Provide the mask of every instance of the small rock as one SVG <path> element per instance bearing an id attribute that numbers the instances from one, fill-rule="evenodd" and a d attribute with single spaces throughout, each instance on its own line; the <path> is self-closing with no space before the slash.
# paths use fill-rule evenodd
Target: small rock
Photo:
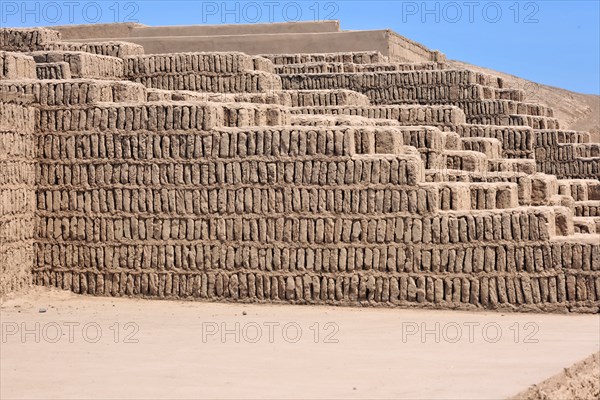
<path id="1" fill-rule="evenodd" d="M 248 312 L 244 311 L 243 310 L 242 315 L 247 315 L 247 313 Z"/>
<path id="2" fill-rule="evenodd" d="M 44 308 L 40 308 L 39 311 L 39 313 L 45 313 L 47 310 Z"/>

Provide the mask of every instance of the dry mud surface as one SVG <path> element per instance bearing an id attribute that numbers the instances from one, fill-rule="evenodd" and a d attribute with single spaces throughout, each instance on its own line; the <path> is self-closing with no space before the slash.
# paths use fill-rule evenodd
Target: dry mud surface
<path id="1" fill-rule="evenodd" d="M 2 336 L 0 359 L 0 398 L 61 398 L 161 398 L 347 398 L 498 399 L 511 397 L 597 352 L 600 345 L 600 319 L 598 315 L 532 314 L 381 309 L 340 308 L 313 306 L 222 304 L 85 297 L 54 290 L 34 289 L 30 293 L 4 301 L 0 309 Z"/>

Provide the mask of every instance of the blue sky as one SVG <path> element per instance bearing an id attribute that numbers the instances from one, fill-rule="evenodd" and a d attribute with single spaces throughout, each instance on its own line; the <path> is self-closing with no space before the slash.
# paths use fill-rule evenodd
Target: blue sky
<path id="1" fill-rule="evenodd" d="M 149 25 L 172 25 L 271 22 L 293 20 L 339 19 L 343 29 L 391 29 L 407 37 L 443 52 L 449 57 L 505 72 L 542 83 L 585 93 L 600 94 L 600 0 L 578 1 L 519 1 L 515 0 L 501 1 L 471 0 L 445 1 L 370 1 L 360 0 L 327 1 L 307 0 L 207 1 L 193 0 L 157 1 L 151 0 L 135 1 L 99 0 L 89 1 L 42 1 L 0 0 L 0 26 L 25 26 L 58 25 L 73 23 L 137 21 Z"/>

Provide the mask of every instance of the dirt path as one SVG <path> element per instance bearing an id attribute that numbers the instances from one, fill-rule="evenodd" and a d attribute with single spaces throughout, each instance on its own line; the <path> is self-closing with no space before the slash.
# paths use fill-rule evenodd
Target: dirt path
<path id="1" fill-rule="evenodd" d="M 351 398 L 496 399 L 510 397 L 598 351 L 600 344 L 600 317 L 596 315 L 561 315 L 476 313 L 386 309 L 361 309 L 306 306 L 220 304 L 83 297 L 64 292 L 37 290 L 29 294 L 3 303 L 0 309 L 2 332 L 0 359 L 0 398 L 294 398 Z"/>

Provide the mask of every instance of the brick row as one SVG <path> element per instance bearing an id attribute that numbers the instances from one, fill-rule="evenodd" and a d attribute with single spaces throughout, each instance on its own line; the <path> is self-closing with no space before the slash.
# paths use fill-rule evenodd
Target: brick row
<path id="1" fill-rule="evenodd" d="M 294 64 L 302 64 L 314 62 L 339 63 L 368 64 L 375 64 L 387 62 L 387 58 L 377 51 L 365 51 L 361 52 L 350 52 L 328 53 L 314 53 L 292 54 L 264 54 L 260 56 L 271 60 L 275 65 Z"/>
<path id="2" fill-rule="evenodd" d="M 139 162 L 114 160 L 93 160 L 88 163 L 69 164 L 51 163 L 40 161 L 37 166 L 36 176 L 40 185 L 75 185 L 140 184 L 169 184 L 173 185 L 188 184 L 201 185 L 224 184 L 246 184 L 250 183 L 271 184 L 277 183 L 330 185 L 353 184 L 376 184 L 415 185 L 423 180 L 423 164 L 415 155 L 383 155 L 374 157 L 357 155 L 350 159 L 291 161 L 219 161 L 213 162 L 201 160 L 197 161 L 160 163 L 155 161 L 143 163 Z"/>
<path id="3" fill-rule="evenodd" d="M 201 73 L 182 73 L 164 74 L 153 76 L 143 76 L 131 78 L 132 81 L 140 83 L 149 88 L 168 90 L 185 90 L 203 92 L 226 93 L 237 93 L 244 92 L 255 93 L 273 91 L 282 89 L 281 82 L 279 76 L 261 71 L 250 71 L 241 73 L 224 75 L 219 74 L 209 75 Z"/>
<path id="4" fill-rule="evenodd" d="M 398 272 L 426 273 L 431 272 L 446 274 L 451 278 L 461 274 L 484 275 L 498 273 L 541 273 L 555 271 L 583 271 L 598 274 L 600 270 L 598 245 L 561 243 L 536 243 L 485 244 L 469 243 L 462 245 L 441 246 L 437 245 L 315 245 L 310 247 L 289 245 L 282 247 L 270 245 L 251 245 L 243 243 L 235 246 L 224 244 L 193 243 L 177 244 L 104 244 L 58 243 L 50 244 L 36 243 L 36 268 L 43 268 L 95 270 L 109 270 L 113 268 L 121 268 L 131 271 L 139 270 L 170 271 L 250 270 L 259 271 L 311 271 L 323 273 L 342 273 L 365 270 L 391 275 Z"/>
<path id="5" fill-rule="evenodd" d="M 600 278 L 594 275 L 576 274 L 556 274 L 548 276 L 512 276 L 506 275 L 475 277 L 464 276 L 452 278 L 433 274 L 421 275 L 402 274 L 394 276 L 377 276 L 366 273 L 324 276 L 305 273 L 291 274 L 248 272 L 210 272 L 198 274 L 167 272 L 138 272 L 120 271 L 92 272 L 39 270 L 34 272 L 34 280 L 38 285 L 53 286 L 83 294 L 111 296 L 136 296 L 165 298 L 191 298 L 254 302 L 268 301 L 301 304 L 390 305 L 408 306 L 413 305 L 447 308 L 463 308 L 472 309 L 480 307 L 531 311 L 538 310 L 549 311 L 576 309 L 587 309 L 592 312 L 598 312 L 597 301 L 600 297 Z"/>
<path id="6" fill-rule="evenodd" d="M 37 191 L 37 209 L 49 216 L 53 213 L 76 212 L 94 213 L 105 212 L 186 214 L 202 216 L 207 214 L 288 213 L 297 212 L 356 214 L 360 214 L 416 212 L 422 215 L 434 212 L 441 208 L 445 210 L 455 210 L 464 209 L 466 202 L 454 200 L 456 196 L 449 188 L 447 193 L 441 190 L 438 197 L 438 188 L 430 185 L 423 187 L 383 187 L 379 188 L 349 187 L 312 187 L 269 185 L 263 188 L 253 184 L 244 187 L 226 188 L 220 185 L 212 188 L 179 185 L 169 188 L 159 185 L 153 187 L 148 185 L 140 188 L 115 188 L 111 186 L 97 189 L 56 189 L 39 187 Z M 493 194 L 486 193 L 487 197 L 496 199 L 496 190 L 506 189 L 501 187 L 499 189 L 487 188 Z M 465 192 L 467 197 L 470 188 L 466 187 Z"/>
<path id="7" fill-rule="evenodd" d="M 198 217 L 193 215 L 161 216 L 119 216 L 95 215 L 88 217 L 81 214 L 77 216 L 42 216 L 39 221 L 38 240 L 101 242 L 113 241 L 211 241 L 277 243 L 302 243 L 306 244 L 331 243 L 464 243 L 480 241 L 544 241 L 554 235 L 554 213 L 550 210 L 531 209 L 501 213 L 479 210 L 467 215 L 444 214 L 436 217 L 387 217 L 337 216 L 323 217 L 310 215 L 302 216 L 244 216 L 230 215 Z"/>
<path id="8" fill-rule="evenodd" d="M 60 81 L 0 81 L 0 93 L 14 94 L 20 96 L 31 95 L 33 103 L 44 108 L 70 106 L 70 112 L 81 112 L 77 106 L 92 104 L 100 102 L 136 102 L 145 101 L 146 97 L 145 88 L 141 85 L 129 82 L 103 81 L 79 79 Z"/>
<path id="9" fill-rule="evenodd" d="M 88 53 L 84 52 L 66 51 L 37 51 L 28 53 L 32 56 L 37 63 L 46 63 L 65 62 L 69 64 L 70 71 L 73 78 L 87 78 L 100 79 L 119 80 L 123 78 L 124 72 L 123 60 L 119 58 Z"/>
<path id="10" fill-rule="evenodd" d="M 44 160 L 52 160 L 103 159 L 107 158 L 116 159 L 150 160 L 155 159 L 186 160 L 197 160 L 205 158 L 233 158 L 259 156 L 280 157 L 321 155 L 332 156 L 350 156 L 356 153 L 355 140 L 356 130 L 344 127 L 314 129 L 305 127 L 296 127 L 282 128 L 255 127 L 242 129 L 234 128 L 218 128 L 209 132 L 176 132 L 166 135 L 149 132 L 110 134 L 91 133 L 87 134 L 59 135 L 47 134 L 36 137 L 38 156 Z"/>
<path id="11" fill-rule="evenodd" d="M 36 64 L 36 71 L 37 79 L 51 79 L 55 80 L 66 79 L 71 79 L 71 76 L 69 64 L 65 62 L 56 62 L 52 63 L 40 63 Z"/>
<path id="12" fill-rule="evenodd" d="M 272 73 L 272 65 L 269 71 L 270 62 L 266 59 L 261 62 L 255 62 L 255 58 L 246 54 L 238 52 L 220 52 L 218 53 L 182 53 L 164 54 L 136 55 L 125 57 L 125 76 L 129 79 L 133 79 L 141 77 L 149 77 L 173 74 L 184 75 L 191 72 L 200 73 L 212 73 L 221 75 L 230 74 L 238 74 L 258 70 Z"/>
<path id="13" fill-rule="evenodd" d="M 422 125 L 445 126 L 455 126 L 466 122 L 465 115 L 459 108 L 451 106 L 387 106 L 366 106 L 360 107 L 356 106 L 318 107 L 300 107 L 291 109 L 290 112 L 294 114 L 325 115 L 346 115 L 380 119 L 389 119 L 399 121 L 401 125 Z"/>
<path id="14" fill-rule="evenodd" d="M 45 48 L 49 49 L 63 51 L 74 51 L 121 58 L 125 58 L 134 55 L 141 55 L 145 52 L 143 46 L 128 42 L 113 41 L 105 42 L 89 42 L 83 43 L 62 41 L 60 42 L 52 43 Z"/>
<path id="15" fill-rule="evenodd" d="M 49 45 L 60 40 L 60 34 L 59 32 L 43 28 L 0 28 L 0 51 L 14 51 L 19 52 L 26 51 L 43 50 Z"/>

